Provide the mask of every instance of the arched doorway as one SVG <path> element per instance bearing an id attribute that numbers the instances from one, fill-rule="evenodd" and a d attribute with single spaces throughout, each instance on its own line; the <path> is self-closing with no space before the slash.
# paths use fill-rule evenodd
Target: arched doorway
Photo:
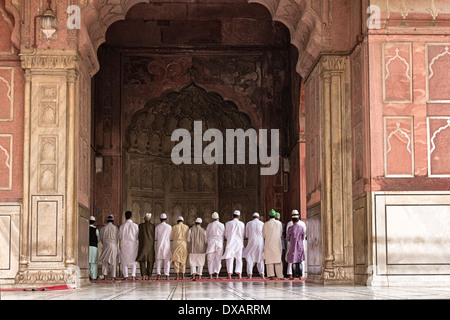
<path id="1" fill-rule="evenodd" d="M 296 71 L 297 49 L 290 44 L 289 30 L 282 23 L 273 21 L 267 9 L 258 4 L 249 4 L 245 1 L 234 3 L 204 4 L 180 2 L 168 4 L 140 3 L 129 9 L 126 18 L 111 25 L 106 34 L 106 41 L 98 50 L 100 69 L 94 78 L 93 102 L 95 131 L 93 145 L 97 156 L 103 159 L 103 171 L 95 176 L 93 206 L 102 224 L 109 213 L 121 217 L 126 209 L 135 212 L 135 221 L 140 222 L 145 212 L 152 211 L 154 222 L 159 222 L 158 216 L 162 212 L 168 213 L 172 224 L 180 214 L 192 222 L 199 215 L 208 223 L 212 211 L 219 211 L 222 221 L 228 221 L 235 209 L 241 210 L 244 223 L 255 211 L 264 215 L 271 207 L 281 212 L 285 221 L 289 220 L 291 209 L 300 207 L 300 190 L 296 185 L 299 180 L 299 157 L 295 154 L 298 141 L 300 77 Z M 259 176 L 259 165 L 222 165 L 214 167 L 209 165 L 175 166 L 169 157 L 174 144 L 170 139 L 171 132 L 180 127 L 192 127 L 195 120 L 203 121 L 203 129 L 216 128 L 220 130 L 258 128 L 280 130 L 280 166 L 276 176 Z"/>

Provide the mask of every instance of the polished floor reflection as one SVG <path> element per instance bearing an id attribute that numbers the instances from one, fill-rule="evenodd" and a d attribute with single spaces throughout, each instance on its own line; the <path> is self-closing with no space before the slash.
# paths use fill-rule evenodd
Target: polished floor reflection
<path id="1" fill-rule="evenodd" d="M 76 289 L 36 291 L 0 291 L 0 300 L 374 300 L 417 299 L 450 299 L 450 288 L 446 287 L 377 287 L 355 286 L 325 286 L 297 281 L 222 281 L 218 282 L 208 281 L 195 281 L 185 280 L 183 281 L 147 281 L 104 283 L 95 283 Z"/>

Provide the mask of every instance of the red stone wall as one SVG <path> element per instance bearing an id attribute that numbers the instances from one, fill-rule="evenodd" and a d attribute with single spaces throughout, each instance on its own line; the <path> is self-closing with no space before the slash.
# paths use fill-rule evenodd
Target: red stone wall
<path id="1" fill-rule="evenodd" d="M 11 35 L 15 22 L 13 16 L 8 14 L 5 8 L 5 1 L 1 0 L 0 3 L 0 109 L 0 202 L 21 202 L 23 186 L 23 115 L 24 100 L 23 98 L 24 82 L 24 78 L 16 48 L 14 48 L 11 42 Z"/>
<path id="2" fill-rule="evenodd" d="M 371 191 L 435 191 L 448 190 L 450 171 L 450 155 L 448 147 L 450 140 L 450 130 L 448 122 L 450 115 L 449 107 L 450 97 L 448 70 L 450 66 L 450 43 L 445 37 L 436 35 L 418 36 L 401 35 L 395 36 L 374 35 L 370 37 L 369 50 L 370 77 L 371 149 Z"/>
<path id="3" fill-rule="evenodd" d="M 305 127 L 306 157 L 306 166 L 307 170 L 306 175 L 306 206 L 309 208 L 320 203 L 320 191 L 322 175 L 321 170 L 321 163 L 322 159 L 321 154 L 321 119 L 320 96 L 320 76 L 317 67 L 312 73 L 305 83 L 306 97 L 306 123 Z"/>
<path id="4" fill-rule="evenodd" d="M 367 44 L 363 43 L 355 50 L 351 56 L 351 94 L 352 116 L 352 167 L 353 199 L 357 198 L 363 195 L 368 191 L 370 180 L 370 173 L 369 156 L 370 152 L 368 127 L 369 121 L 368 103 L 367 58 Z"/>

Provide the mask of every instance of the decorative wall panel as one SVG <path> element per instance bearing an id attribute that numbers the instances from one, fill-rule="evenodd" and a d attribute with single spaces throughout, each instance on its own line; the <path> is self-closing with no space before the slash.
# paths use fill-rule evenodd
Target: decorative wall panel
<path id="1" fill-rule="evenodd" d="M 19 262 L 18 263 L 19 255 L 20 218 L 21 206 L 17 204 L 7 203 L 2 203 L 0 206 L 0 280 L 0 284 L 8 282 L 9 279 L 13 280 L 18 270 Z"/>
<path id="2" fill-rule="evenodd" d="M 39 186 L 38 190 L 41 192 L 56 192 L 58 183 L 57 178 L 58 173 L 57 170 L 57 153 L 58 155 L 57 136 L 40 136 L 38 141 L 39 145 L 39 180 L 38 184 Z"/>
<path id="3" fill-rule="evenodd" d="M 450 275 L 450 255 L 446 245 L 450 240 L 450 197 L 448 193 L 431 192 L 425 193 L 404 193 L 374 194 L 374 228 L 377 265 L 374 276 L 384 277 L 391 275 L 413 276 L 422 275 L 430 275 L 434 277 L 441 275 Z"/>
<path id="4" fill-rule="evenodd" d="M 413 117 L 384 117 L 384 127 L 385 147 L 384 151 L 385 171 L 385 177 L 414 177 L 414 150 L 413 127 Z"/>
<path id="5" fill-rule="evenodd" d="M 450 68 L 450 44 L 441 43 L 439 44 L 426 44 L 426 81 L 427 103 L 450 103 L 450 87 L 448 84 L 448 71 Z"/>
<path id="6" fill-rule="evenodd" d="M 412 102 L 413 97 L 412 90 L 413 86 L 412 71 L 412 50 L 411 43 L 383 43 L 383 101 L 387 103 Z"/>
<path id="7" fill-rule="evenodd" d="M 1 176 L 0 183 L 0 190 L 11 190 L 12 186 L 13 166 L 13 136 L 10 134 L 0 134 L 0 178 Z"/>
<path id="8" fill-rule="evenodd" d="M 65 220 L 63 206 L 63 196 L 32 196 L 31 225 L 31 234 L 32 242 L 31 249 L 31 261 L 35 262 L 40 261 L 58 262 L 63 261 L 63 250 L 64 222 Z"/>
<path id="9" fill-rule="evenodd" d="M 56 77 L 50 81 L 48 77 L 36 75 L 32 83 L 31 130 L 31 144 L 30 162 L 36 165 L 37 170 L 30 170 L 31 182 L 31 194 L 64 194 L 65 181 L 60 177 L 64 177 L 65 171 L 65 162 L 59 160 L 65 158 L 66 152 L 66 135 L 65 131 L 66 127 L 66 111 L 64 105 L 66 97 L 66 76 Z"/>
<path id="10" fill-rule="evenodd" d="M 430 177 L 450 177 L 450 152 L 449 148 L 450 140 L 450 117 L 427 117 L 428 137 L 428 173 Z"/>
<path id="11" fill-rule="evenodd" d="M 13 121 L 14 103 L 14 68 L 0 67 L 0 121 Z"/>

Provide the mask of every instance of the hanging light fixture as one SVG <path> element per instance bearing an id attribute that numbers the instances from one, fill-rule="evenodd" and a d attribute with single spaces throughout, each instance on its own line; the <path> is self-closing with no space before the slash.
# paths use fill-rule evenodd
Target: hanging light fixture
<path id="1" fill-rule="evenodd" d="M 43 15 L 40 16 L 40 25 L 42 32 L 46 35 L 47 39 L 51 38 L 52 36 L 56 31 L 57 19 L 55 14 L 51 8 L 51 0 L 47 0 L 48 6 L 46 10 Z"/>
<path id="2" fill-rule="evenodd" d="M 38 16 L 35 16 L 34 21 L 34 41 L 32 46 L 36 51 L 37 45 L 37 41 L 36 37 L 37 29 L 37 19 L 40 19 L 40 28 L 42 32 L 46 35 L 47 39 L 50 39 L 56 31 L 57 20 L 56 15 L 51 8 L 51 4 L 52 4 L 51 0 L 47 0 L 47 8 L 43 14 Z"/>

